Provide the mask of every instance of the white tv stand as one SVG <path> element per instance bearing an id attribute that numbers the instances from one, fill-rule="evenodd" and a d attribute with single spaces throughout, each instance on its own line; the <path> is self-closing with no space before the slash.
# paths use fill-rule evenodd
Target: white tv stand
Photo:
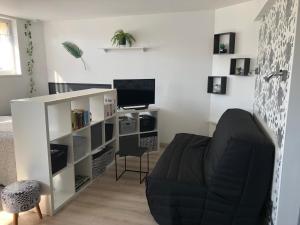
<path id="1" fill-rule="evenodd" d="M 151 152 L 152 151 L 158 150 L 160 146 L 159 133 L 159 125 L 158 127 L 159 121 L 159 108 L 157 107 L 149 107 L 146 109 L 119 109 L 118 112 L 118 118 L 122 117 L 123 116 L 129 116 L 135 119 L 136 121 L 136 130 L 132 132 L 128 133 L 123 133 L 125 134 L 120 133 L 120 128 L 119 131 L 119 145 L 120 149 L 122 147 L 120 143 L 122 143 L 120 139 L 128 137 L 137 136 L 138 137 L 136 145 L 140 146 L 142 143 L 143 136 L 152 135 L 157 137 L 156 145 L 154 148 L 150 148 Z M 147 131 L 144 132 L 140 130 L 140 123 L 139 116 L 143 114 L 147 114 L 152 116 L 156 118 L 155 130 Z"/>

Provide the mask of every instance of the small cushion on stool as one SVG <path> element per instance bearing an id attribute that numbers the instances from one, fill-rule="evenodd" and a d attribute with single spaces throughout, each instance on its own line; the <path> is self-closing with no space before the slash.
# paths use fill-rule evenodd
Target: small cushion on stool
<path id="1" fill-rule="evenodd" d="M 13 213 L 17 213 L 27 211 L 35 207 L 40 201 L 40 185 L 38 181 L 20 181 L 9 185 L 4 188 L 1 195 L 2 205 L 3 209 L 8 212 Z"/>

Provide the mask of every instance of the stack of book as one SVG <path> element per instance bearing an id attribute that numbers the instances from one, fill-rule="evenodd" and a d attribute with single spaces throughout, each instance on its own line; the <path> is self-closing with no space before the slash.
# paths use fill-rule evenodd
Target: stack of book
<path id="1" fill-rule="evenodd" d="M 75 130 L 79 129 L 86 126 L 90 123 L 90 112 L 85 110 L 72 110 L 72 129 Z"/>

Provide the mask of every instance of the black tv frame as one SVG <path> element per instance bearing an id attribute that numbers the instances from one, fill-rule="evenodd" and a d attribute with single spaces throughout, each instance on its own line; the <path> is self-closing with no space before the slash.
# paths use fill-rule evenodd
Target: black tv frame
<path id="1" fill-rule="evenodd" d="M 154 85 L 153 90 L 154 94 L 153 97 L 153 101 L 145 103 L 141 103 L 120 105 L 119 100 L 118 103 L 118 108 L 129 109 L 146 109 L 148 108 L 150 104 L 155 104 L 155 99 L 156 83 L 154 78 L 150 79 L 114 79 L 113 82 L 113 88 L 117 89 L 118 95 L 118 99 L 119 97 L 119 93 L 117 88 L 115 82 L 120 81 L 154 81 Z"/>

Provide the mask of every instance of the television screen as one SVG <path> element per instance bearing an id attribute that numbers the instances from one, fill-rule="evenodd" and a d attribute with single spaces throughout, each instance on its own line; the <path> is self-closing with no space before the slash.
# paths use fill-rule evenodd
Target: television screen
<path id="1" fill-rule="evenodd" d="M 155 102 L 155 79 L 129 79 L 125 80 L 114 80 L 113 85 L 114 83 L 114 88 L 117 89 L 118 99 L 118 106 L 121 107 L 139 106 L 142 105 L 148 106 L 150 104 L 154 104 Z"/>

